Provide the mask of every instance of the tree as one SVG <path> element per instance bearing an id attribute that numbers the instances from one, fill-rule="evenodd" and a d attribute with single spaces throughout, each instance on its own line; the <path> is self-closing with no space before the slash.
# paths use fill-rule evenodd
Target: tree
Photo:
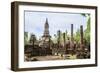
<path id="1" fill-rule="evenodd" d="M 78 29 L 76 33 L 76 36 L 74 37 L 77 43 L 81 42 L 80 41 L 80 30 Z"/>
<path id="2" fill-rule="evenodd" d="M 90 44 L 90 17 L 89 20 L 87 22 L 87 27 L 85 31 L 84 32 L 85 36 L 84 37 L 87 42 L 87 44 Z"/>
<path id="3" fill-rule="evenodd" d="M 53 42 L 53 43 L 57 43 L 57 36 L 58 35 L 54 34 L 54 38 L 51 38 Z"/>
<path id="4" fill-rule="evenodd" d="M 80 14 L 86 17 L 87 19 L 87 27 L 84 32 L 84 36 L 85 34 L 84 38 L 86 41 L 85 45 L 86 43 L 88 47 L 90 44 L 90 14 Z"/>
<path id="5" fill-rule="evenodd" d="M 58 49 L 60 45 L 60 43 L 61 35 L 60 37 L 61 33 L 61 31 L 59 29 L 57 33 L 58 37 L 57 41 L 58 43 Z"/>
<path id="6" fill-rule="evenodd" d="M 29 40 L 28 39 L 28 32 L 24 32 L 24 45 L 28 44 Z"/>
<path id="7" fill-rule="evenodd" d="M 84 32 L 85 36 L 84 37 L 88 44 L 90 43 L 90 14 L 84 14 L 87 19 L 87 27 L 85 31 Z"/>
<path id="8" fill-rule="evenodd" d="M 33 34 L 31 34 L 30 40 L 30 44 L 31 42 L 34 46 L 34 42 L 37 40 L 35 35 Z"/>

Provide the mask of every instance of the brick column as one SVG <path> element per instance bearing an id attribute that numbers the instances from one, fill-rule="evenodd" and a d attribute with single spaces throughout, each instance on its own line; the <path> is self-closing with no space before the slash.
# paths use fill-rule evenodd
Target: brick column
<path id="1" fill-rule="evenodd" d="M 83 26 L 81 24 L 80 29 L 80 47 L 83 51 Z"/>
<path id="2" fill-rule="evenodd" d="M 70 46 L 71 51 L 73 48 L 73 24 L 71 24 L 71 35 Z"/>

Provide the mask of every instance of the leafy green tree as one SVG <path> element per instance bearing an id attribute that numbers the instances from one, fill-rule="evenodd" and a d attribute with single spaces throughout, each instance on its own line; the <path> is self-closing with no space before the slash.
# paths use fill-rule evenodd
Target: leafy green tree
<path id="1" fill-rule="evenodd" d="M 29 40 L 28 42 L 28 32 L 24 32 L 24 45 L 28 44 Z"/>
<path id="2" fill-rule="evenodd" d="M 54 34 L 54 38 L 52 38 L 53 43 L 57 43 L 57 36 L 58 35 Z"/>
<path id="3" fill-rule="evenodd" d="M 84 43 L 89 45 L 90 43 L 90 14 L 80 14 L 87 18 L 87 27 L 84 32 L 84 38 L 86 41 L 86 43 Z"/>
<path id="4" fill-rule="evenodd" d="M 84 33 L 85 37 L 84 35 L 86 42 L 87 40 L 87 44 L 90 44 L 90 17 L 87 22 L 87 27 L 85 31 L 84 32 Z"/>
<path id="5" fill-rule="evenodd" d="M 65 40 L 67 40 L 68 36 L 68 31 L 66 29 L 65 36 Z"/>
<path id="6" fill-rule="evenodd" d="M 80 30 L 78 29 L 75 36 L 74 37 L 74 38 L 78 44 L 80 41 Z"/>

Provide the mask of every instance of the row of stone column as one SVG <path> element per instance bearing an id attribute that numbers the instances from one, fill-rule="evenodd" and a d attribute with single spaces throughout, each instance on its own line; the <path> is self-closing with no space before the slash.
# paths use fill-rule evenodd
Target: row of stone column
<path id="1" fill-rule="evenodd" d="M 73 52 L 74 48 L 74 43 L 73 30 L 73 24 L 71 24 L 71 32 L 70 45 L 70 50 L 72 50 Z M 80 49 L 83 50 L 83 25 L 80 25 Z M 58 38 L 57 42 L 58 46 L 58 50 L 60 47 L 60 37 L 61 39 L 60 34 L 61 36 L 60 31 L 59 29 L 58 34 Z M 63 33 L 63 38 L 64 42 L 63 40 L 64 46 L 63 46 L 66 50 L 66 44 L 65 33 Z"/>
<path id="2" fill-rule="evenodd" d="M 80 25 L 80 48 L 83 49 L 83 25 Z M 73 46 L 72 46 L 74 41 L 73 36 L 73 24 L 71 24 L 71 42 L 70 47 L 73 48 Z"/>

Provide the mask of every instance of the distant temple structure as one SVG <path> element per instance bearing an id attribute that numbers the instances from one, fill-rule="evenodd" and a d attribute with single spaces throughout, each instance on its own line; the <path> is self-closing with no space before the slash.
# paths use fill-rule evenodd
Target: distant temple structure
<path id="1" fill-rule="evenodd" d="M 44 31 L 41 42 L 40 42 L 39 46 L 41 46 L 45 48 L 51 47 L 50 46 L 50 39 L 51 37 L 49 33 L 49 26 L 47 18 L 44 26 Z"/>
<path id="2" fill-rule="evenodd" d="M 46 21 L 44 25 L 44 29 L 43 36 L 42 35 L 41 40 L 37 41 L 34 40 L 34 34 L 30 44 L 25 45 L 25 54 L 31 56 L 41 56 L 52 55 L 52 51 L 50 47 L 51 38 L 50 40 L 51 37 L 49 33 L 49 26 L 47 18 Z M 32 45 L 32 43 L 33 43 L 33 44 Z"/>
<path id="3" fill-rule="evenodd" d="M 44 32 L 42 38 L 42 39 L 39 44 L 40 47 L 44 50 L 46 55 L 48 55 L 52 54 L 52 50 L 50 49 L 51 37 L 49 33 L 49 26 L 47 18 L 44 26 Z"/>
<path id="4" fill-rule="evenodd" d="M 44 29 L 44 33 L 42 37 L 46 38 L 50 38 L 51 37 L 49 33 L 49 26 L 47 18 L 45 24 Z"/>

